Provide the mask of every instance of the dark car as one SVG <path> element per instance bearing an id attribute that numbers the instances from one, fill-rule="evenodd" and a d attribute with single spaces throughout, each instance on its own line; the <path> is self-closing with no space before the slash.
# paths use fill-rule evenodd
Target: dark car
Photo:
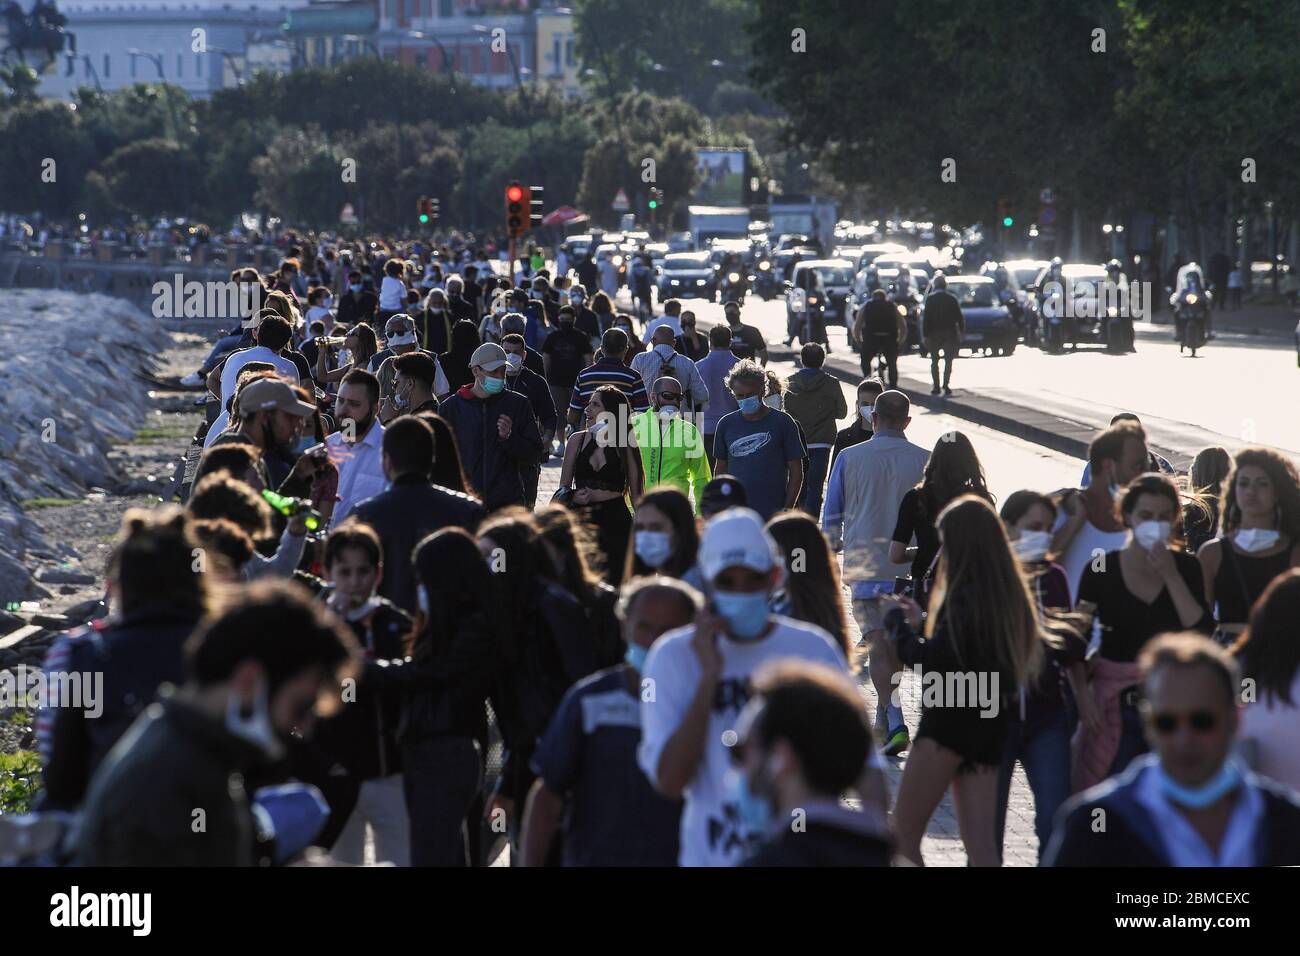
<path id="1" fill-rule="evenodd" d="M 691 252 L 687 253 L 673 253 L 664 257 L 658 279 L 658 290 L 660 302 L 671 298 L 700 297 L 712 300 L 716 297 L 717 271 L 713 268 L 709 252 Z"/>
<path id="2" fill-rule="evenodd" d="M 965 333 L 960 347 L 999 355 L 1011 355 L 1015 350 L 1019 337 L 1019 328 L 1006 305 L 999 300 L 993 278 L 987 276 L 971 275 L 958 275 L 947 279 L 947 290 L 956 297 L 961 307 L 965 325 Z"/>

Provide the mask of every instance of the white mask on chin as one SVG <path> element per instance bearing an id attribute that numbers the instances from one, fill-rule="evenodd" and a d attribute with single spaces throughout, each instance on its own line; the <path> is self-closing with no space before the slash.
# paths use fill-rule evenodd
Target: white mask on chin
<path id="1" fill-rule="evenodd" d="M 1280 537 L 1280 531 L 1273 529 L 1251 528 L 1237 530 L 1232 539 L 1238 547 L 1247 552 L 1257 552 L 1269 549 L 1276 545 Z"/>

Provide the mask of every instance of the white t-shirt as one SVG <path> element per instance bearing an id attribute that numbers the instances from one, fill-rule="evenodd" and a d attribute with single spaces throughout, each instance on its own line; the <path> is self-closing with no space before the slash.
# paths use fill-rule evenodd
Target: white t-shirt
<path id="1" fill-rule="evenodd" d="M 695 774 L 685 789 L 681 828 L 679 864 L 683 866 L 728 866 L 737 864 L 756 847 L 760 834 L 741 827 L 738 811 L 728 792 L 727 771 L 733 766 L 723 734 L 734 729 L 737 717 L 751 695 L 751 677 L 762 664 L 778 658 L 793 658 L 825 664 L 847 673 L 847 663 L 841 650 L 823 629 L 777 614 L 777 624 L 764 639 L 751 643 L 736 642 L 722 635 L 717 642 L 724 663 L 715 692 L 704 754 Z M 641 710 L 642 736 L 638 751 L 638 764 L 652 781 L 656 779 L 662 751 L 681 724 L 700 680 L 699 662 L 692 647 L 694 625 L 663 634 L 651 648 L 644 667 Z"/>
<path id="2" fill-rule="evenodd" d="M 233 353 L 227 358 L 221 374 L 221 393 L 219 397 L 223 405 L 234 392 L 240 370 L 249 362 L 263 362 L 272 364 L 278 373 L 299 384 L 299 375 L 297 366 L 290 360 L 266 347 L 254 345 L 254 347 Z"/>
<path id="3" fill-rule="evenodd" d="M 405 306 L 407 295 L 405 285 L 400 279 L 385 275 L 382 281 L 378 305 L 379 310 L 390 311 L 401 311 Z"/>

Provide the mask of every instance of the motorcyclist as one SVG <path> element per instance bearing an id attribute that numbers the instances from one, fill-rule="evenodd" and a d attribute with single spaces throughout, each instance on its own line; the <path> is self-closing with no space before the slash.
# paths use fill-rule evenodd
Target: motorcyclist
<path id="1" fill-rule="evenodd" d="M 1100 319 L 1103 324 L 1103 337 L 1109 347 L 1112 341 L 1112 322 L 1131 322 L 1128 282 L 1120 260 L 1113 258 L 1107 262 L 1105 267 L 1107 275 L 1102 293 L 1100 305 L 1101 310 Z M 1127 351 L 1135 351 L 1130 335 L 1126 337 Z M 1117 315 L 1112 317 L 1109 312 L 1111 308 L 1117 309 Z"/>
<path id="2" fill-rule="evenodd" d="M 1204 305 L 1206 339 L 1212 338 L 1212 310 L 1213 298 L 1207 288 L 1203 272 L 1199 264 L 1194 261 L 1190 261 L 1178 269 L 1174 292 L 1170 297 L 1169 302 L 1175 316 L 1174 341 L 1181 341 L 1185 322 L 1180 306 L 1186 296 L 1195 295 Z"/>

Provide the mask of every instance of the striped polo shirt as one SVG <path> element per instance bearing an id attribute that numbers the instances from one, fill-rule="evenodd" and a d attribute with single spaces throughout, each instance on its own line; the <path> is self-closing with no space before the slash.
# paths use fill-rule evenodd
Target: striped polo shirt
<path id="1" fill-rule="evenodd" d="M 600 386 L 609 385 L 616 387 L 628 397 L 634 412 L 643 411 L 649 407 L 648 395 L 641 375 L 618 360 L 602 359 L 578 373 L 572 393 L 569 408 L 581 412 L 586 406 L 593 392 Z"/>

